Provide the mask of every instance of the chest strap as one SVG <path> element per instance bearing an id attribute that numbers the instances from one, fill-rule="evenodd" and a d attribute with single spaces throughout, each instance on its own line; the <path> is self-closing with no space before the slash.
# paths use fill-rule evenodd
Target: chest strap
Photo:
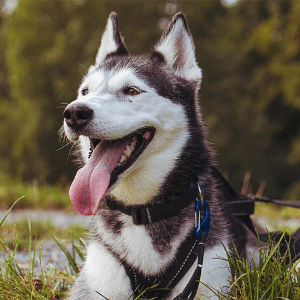
<path id="1" fill-rule="evenodd" d="M 195 238 L 195 231 L 193 230 L 179 248 L 176 257 L 169 267 L 160 275 L 156 276 L 145 276 L 144 274 L 133 268 L 125 262 L 123 262 L 126 272 L 130 279 L 132 287 L 135 297 L 136 297 L 142 294 L 145 299 L 165 299 L 178 283 L 190 269 L 199 256 L 199 252 L 201 252 L 203 247 L 202 243 L 199 239 Z M 187 286 L 187 289 L 190 290 L 191 286 Z M 199 284 L 195 278 L 195 284 Z M 181 300 L 186 298 L 177 298 Z"/>

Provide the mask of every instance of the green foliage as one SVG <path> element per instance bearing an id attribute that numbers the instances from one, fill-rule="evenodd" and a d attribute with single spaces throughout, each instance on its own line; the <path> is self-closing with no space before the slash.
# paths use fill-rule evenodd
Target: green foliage
<path id="1" fill-rule="evenodd" d="M 236 6 L 229 9 L 219 20 L 220 26 L 210 26 L 211 33 L 208 37 L 209 48 L 214 50 L 204 52 L 207 56 L 199 60 L 203 64 L 204 76 L 201 97 L 211 132 L 210 138 L 220 154 L 218 158 L 221 167 L 228 172 L 232 181 L 237 185 L 241 185 L 243 176 L 247 169 L 253 173 L 252 181 L 255 190 L 263 179 L 267 181 L 266 194 L 272 197 L 280 197 L 287 189 L 290 183 L 299 178 L 299 161 L 289 159 L 293 142 L 299 140 L 299 133 L 300 115 L 298 106 L 292 104 L 292 99 L 296 100 L 297 89 L 293 89 L 290 83 L 299 80 L 297 68 L 299 58 L 295 51 L 293 55 L 287 56 L 287 49 L 297 42 L 297 29 L 299 25 L 294 15 L 300 14 L 297 1 L 240 1 Z M 274 79 L 275 73 L 271 69 L 282 75 Z M 294 72 L 285 77 L 287 69 Z M 289 90 L 289 93 L 283 92 Z"/>
<path id="2" fill-rule="evenodd" d="M 62 112 L 61 103 L 70 102 L 75 99 L 80 77 L 87 71 L 81 65 L 88 65 L 92 63 L 96 48 L 94 44 L 98 44 L 107 14 L 101 3 L 91 2 L 76 2 L 71 0 L 55 1 L 39 1 L 29 0 L 20 2 L 14 14 L 6 20 L 5 34 L 7 46 L 6 50 L 10 89 L 12 100 L 9 109 L 9 122 L 13 127 L 5 127 L 8 131 L 5 149 L 10 149 L 9 156 L 10 160 L 8 166 L 9 170 L 13 175 L 28 179 L 37 177 L 41 180 L 57 180 L 66 167 L 67 152 L 58 154 L 56 151 L 60 146 L 57 133 L 62 123 Z"/>
<path id="3" fill-rule="evenodd" d="M 299 35 L 300 4 L 298 0 L 280 1 L 239 1 L 235 6 L 225 7 L 221 1 L 178 1 L 174 4 L 163 1 L 93 1 L 63 0 L 45 1 L 21 0 L 12 15 L 0 16 L 0 103 L 1 107 L 0 116 L 1 163 L 0 171 L 30 181 L 36 177 L 41 182 L 55 183 L 63 177 L 67 181 L 74 176 L 75 168 L 68 161 L 69 146 L 57 152 L 61 146 L 58 141 L 57 133 L 62 123 L 63 106 L 75 99 L 80 79 L 94 59 L 108 14 L 113 10 L 119 14 L 119 23 L 129 49 L 133 54 L 145 52 L 154 45 L 161 35 L 161 28 L 175 11 L 184 11 L 196 44 L 197 59 L 203 70 L 203 79 L 200 99 L 204 117 L 210 128 L 209 139 L 216 147 L 221 168 L 228 173 L 235 186 L 241 186 L 244 173 L 249 169 L 252 173 L 252 183 L 255 190 L 263 179 L 267 182 L 266 195 L 278 198 L 286 195 L 292 198 L 299 198 L 300 164 L 300 58 Z"/>
<path id="4" fill-rule="evenodd" d="M 12 179 L 9 177 L 0 173 L 0 209 L 7 209 L 13 204 L 12 200 L 23 196 L 25 197 L 18 203 L 17 208 L 22 209 L 35 209 L 54 210 L 56 209 L 73 210 L 68 194 L 68 188 L 66 187 L 64 182 L 57 183 L 56 185 L 40 184 L 36 179 L 29 183 L 25 183 L 19 179 Z"/>
<path id="5" fill-rule="evenodd" d="M 54 236 L 59 236 L 60 240 L 68 240 L 76 238 L 83 237 L 87 240 L 87 229 L 83 226 L 76 225 L 72 225 L 67 228 L 59 228 L 55 226 L 51 221 L 38 220 L 34 221 L 31 221 L 31 229 L 30 233 L 32 239 L 36 239 L 40 241 L 45 240 L 50 240 Z M 18 251 L 23 251 L 28 249 L 28 219 L 13 223 L 4 223 L 0 228 L 0 234 L 3 238 L 3 240 L 7 247 L 12 248 L 15 246 L 16 233 L 18 237 Z"/>
<path id="6" fill-rule="evenodd" d="M 34 272 L 34 267 L 36 258 L 38 254 L 40 264 L 41 266 L 41 259 L 42 245 L 38 252 L 37 245 L 37 238 L 32 238 L 32 227 L 29 221 L 28 228 L 28 253 L 29 265 L 27 269 L 21 269 L 17 262 L 15 260 L 15 254 L 18 249 L 20 240 L 18 234 L 15 235 L 13 248 L 10 248 L 1 237 L 0 242 L 0 247 L 4 256 L 4 264 L 0 269 L 0 299 L 14 300 L 25 299 L 40 299 L 38 300 L 46 299 L 44 300 L 64 299 L 70 286 L 70 283 L 74 281 L 74 276 L 67 270 L 56 270 L 55 268 L 41 267 L 41 274 L 37 276 Z M 0 229 L 2 229 L 3 224 L 8 214 L 19 199 L 18 199 L 0 222 Z"/>
<path id="7" fill-rule="evenodd" d="M 260 256 L 258 264 L 256 264 L 252 256 L 252 264 L 250 266 L 245 259 L 240 257 L 234 245 L 233 247 L 234 251 L 232 255 L 228 255 L 228 259 L 232 275 L 232 281 L 229 289 L 230 293 L 227 295 L 221 293 L 224 299 L 249 299 L 247 300 L 284 299 L 297 300 L 300 296 L 300 289 L 299 285 L 300 273 L 292 262 L 289 247 L 283 257 L 280 253 L 280 243 L 284 241 L 284 235 L 283 233 L 277 244 L 270 239 L 267 246 L 261 248 L 259 252 Z"/>
<path id="8" fill-rule="evenodd" d="M 300 219 L 300 209 L 298 209 L 290 207 L 281 206 L 269 203 L 256 202 L 255 205 L 255 213 L 252 217 L 257 218 L 255 217 L 262 218 L 267 218 L 270 222 L 270 220 L 274 221 L 278 223 L 278 220 L 287 220 L 291 218 L 292 215 L 295 219 Z M 282 228 L 278 228 L 275 230 L 279 229 L 282 230 Z"/>

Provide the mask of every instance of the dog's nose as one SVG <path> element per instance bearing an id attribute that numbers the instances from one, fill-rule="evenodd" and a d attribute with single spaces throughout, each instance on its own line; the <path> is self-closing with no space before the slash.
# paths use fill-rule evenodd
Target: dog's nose
<path id="1" fill-rule="evenodd" d="M 78 130 L 82 129 L 91 118 L 92 118 L 93 114 L 93 110 L 91 109 L 87 106 L 83 104 L 76 104 L 67 107 L 64 112 L 64 116 L 65 120 L 69 127 Z"/>

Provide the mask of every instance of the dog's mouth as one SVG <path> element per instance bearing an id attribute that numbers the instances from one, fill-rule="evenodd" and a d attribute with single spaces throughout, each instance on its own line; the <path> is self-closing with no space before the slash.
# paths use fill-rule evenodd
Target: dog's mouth
<path id="1" fill-rule="evenodd" d="M 69 194 L 72 202 L 77 211 L 84 215 L 93 215 L 97 212 L 100 201 L 104 197 L 106 190 L 116 182 L 119 175 L 131 167 L 147 147 L 154 137 L 155 131 L 154 127 L 147 127 L 138 130 L 120 139 L 114 140 L 103 140 L 90 138 L 90 144 L 91 144 L 89 160 L 85 166 L 78 171 L 70 188 Z"/>
<path id="2" fill-rule="evenodd" d="M 130 167 L 137 159 L 147 147 L 153 138 L 154 137 L 155 129 L 152 127 L 147 127 L 138 130 L 131 134 L 121 139 L 115 140 L 103 140 L 90 138 L 90 149 L 89 158 L 90 158 L 95 148 L 101 143 L 109 148 L 117 145 L 125 143 L 126 145 L 125 149 L 119 159 L 116 166 L 112 172 L 109 187 L 117 181 L 118 176 Z"/>

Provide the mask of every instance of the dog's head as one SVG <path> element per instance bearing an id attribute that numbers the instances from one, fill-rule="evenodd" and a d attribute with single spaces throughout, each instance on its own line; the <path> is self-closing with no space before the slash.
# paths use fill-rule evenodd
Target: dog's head
<path id="1" fill-rule="evenodd" d="M 77 99 L 68 105 L 64 112 L 64 131 L 70 141 L 80 141 L 81 154 L 85 165 L 77 174 L 70 189 L 70 196 L 74 206 L 83 215 L 96 214 L 101 198 L 107 193 L 127 205 L 139 205 L 148 203 L 159 190 L 167 177 L 174 167 L 190 135 L 190 125 L 187 119 L 187 107 L 194 106 L 195 96 L 201 80 L 201 71 L 196 62 L 193 42 L 183 14 L 177 14 L 170 23 L 154 51 L 144 56 L 134 56 L 129 54 L 119 32 L 116 13 L 112 13 L 108 20 L 96 58 L 96 64 L 91 66 L 80 87 Z"/>

